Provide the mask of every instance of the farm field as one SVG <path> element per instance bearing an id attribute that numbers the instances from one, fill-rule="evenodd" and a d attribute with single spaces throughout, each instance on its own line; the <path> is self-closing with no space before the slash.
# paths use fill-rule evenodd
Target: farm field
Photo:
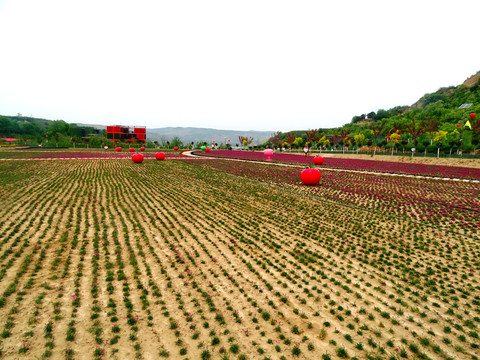
<path id="1" fill-rule="evenodd" d="M 8 359 L 339 359 L 480 359 L 480 183 L 385 176 L 323 169 L 320 186 L 306 187 L 299 182 L 299 168 L 215 159 L 180 158 L 178 154 L 159 162 L 148 158 L 141 164 L 118 158 L 88 160 L 8 161 L 0 162 L 0 358 Z M 63 151 L 51 157 L 68 158 Z M 475 173 L 468 172 L 464 178 L 475 179 Z"/>

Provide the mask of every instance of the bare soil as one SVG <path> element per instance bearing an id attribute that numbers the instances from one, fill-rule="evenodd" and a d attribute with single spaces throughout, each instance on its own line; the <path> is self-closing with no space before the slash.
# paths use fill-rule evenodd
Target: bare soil
<path id="1" fill-rule="evenodd" d="M 25 176 L 4 181 L 0 189 L 0 292 L 3 296 L 0 309 L 1 355 L 2 359 L 100 359 L 181 359 L 222 358 L 238 359 L 241 353 L 248 359 L 320 359 L 327 353 L 334 358 L 343 350 L 361 360 L 367 356 L 387 358 L 422 353 L 432 358 L 470 359 L 480 351 L 474 346 L 479 332 L 478 310 L 480 271 L 478 238 L 361 209 L 353 209 L 338 202 L 326 202 L 202 167 L 201 162 L 173 161 L 146 161 L 140 164 L 119 160 L 78 160 L 44 162 L 26 161 L 8 165 L 8 170 Z M 2 180 L 9 174 L 0 168 Z M 475 184 L 465 184 L 473 192 Z"/>

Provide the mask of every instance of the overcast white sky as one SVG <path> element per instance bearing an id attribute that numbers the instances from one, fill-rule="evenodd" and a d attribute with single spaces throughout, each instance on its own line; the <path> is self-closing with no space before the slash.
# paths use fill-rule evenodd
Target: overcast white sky
<path id="1" fill-rule="evenodd" d="M 29 116 L 96 124 L 144 125 L 148 127 L 187 126 L 245 130 L 289 130 L 340 126 L 351 121 L 352 116 L 400 105 L 410 105 L 423 95 L 444 86 L 457 85 L 480 70 L 480 48 L 478 44 L 478 19 L 480 0 L 427 0 L 261 1 L 196 0 L 192 1 L 52 0 L 0 0 L 0 114 Z"/>

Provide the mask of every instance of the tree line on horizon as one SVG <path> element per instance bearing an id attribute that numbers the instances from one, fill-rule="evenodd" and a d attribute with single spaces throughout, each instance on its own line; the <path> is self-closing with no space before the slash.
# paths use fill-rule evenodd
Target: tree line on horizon
<path id="1" fill-rule="evenodd" d="M 54 143 L 60 146 L 70 146 L 74 143 L 81 143 L 85 141 L 89 142 L 93 146 L 100 146 L 102 142 L 102 137 L 106 137 L 106 133 L 92 127 L 70 124 L 62 120 L 51 120 L 29 117 L 25 117 L 20 114 L 16 116 L 8 116 L 0 115 L 0 138 L 15 138 L 20 140 L 20 143 L 27 145 L 35 145 L 45 143 Z"/>

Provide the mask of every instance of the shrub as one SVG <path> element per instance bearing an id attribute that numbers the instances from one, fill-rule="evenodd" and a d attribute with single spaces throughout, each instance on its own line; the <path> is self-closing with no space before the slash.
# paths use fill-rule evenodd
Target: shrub
<path id="1" fill-rule="evenodd" d="M 337 348 L 336 353 L 338 357 L 343 358 L 348 358 L 348 354 L 345 348 L 343 347 L 339 348 Z"/>
<path id="2" fill-rule="evenodd" d="M 237 354 L 239 350 L 239 345 L 237 344 L 232 344 L 230 347 L 230 351 L 235 354 Z"/>
<path id="3" fill-rule="evenodd" d="M 295 346 L 294 346 L 292 350 L 292 354 L 295 356 L 299 356 L 301 353 L 301 351 L 299 347 Z"/>
<path id="4" fill-rule="evenodd" d="M 430 340 L 428 338 L 424 337 L 423 336 L 420 340 L 420 341 L 423 346 L 427 346 L 427 348 L 430 344 Z"/>
<path id="5" fill-rule="evenodd" d="M 414 353 L 416 354 L 420 351 L 419 350 L 417 345 L 412 343 L 412 344 L 409 345 L 410 350 Z"/>

